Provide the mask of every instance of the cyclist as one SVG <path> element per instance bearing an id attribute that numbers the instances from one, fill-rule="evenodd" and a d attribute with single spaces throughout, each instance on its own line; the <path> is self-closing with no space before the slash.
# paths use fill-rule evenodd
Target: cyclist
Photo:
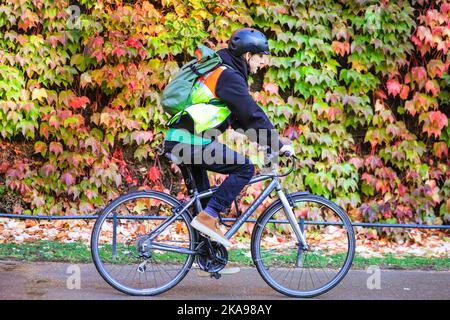
<path id="1" fill-rule="evenodd" d="M 278 135 L 267 116 L 250 95 L 247 83 L 249 72 L 254 73 L 268 64 L 267 56 L 269 52 L 268 41 L 263 33 L 253 28 L 242 28 L 234 32 L 228 42 L 228 48 L 222 49 L 217 52 L 224 64 L 199 80 L 201 85 L 194 86 L 195 94 L 206 99 L 203 103 L 208 103 L 212 97 L 222 102 L 223 112 L 209 124 L 202 123 L 202 132 L 195 131 L 196 123 L 202 121 L 202 114 L 183 114 L 179 120 L 172 124 L 165 137 L 165 149 L 169 156 L 177 151 L 177 158 L 182 158 L 185 165 L 190 165 L 197 191 L 203 191 L 210 188 L 207 171 L 215 172 L 228 175 L 210 199 L 203 201 L 202 206 L 206 208 L 197 215 L 191 223 L 192 227 L 198 230 L 212 239 L 226 246 L 232 245 L 220 229 L 218 220 L 219 214 L 227 209 L 252 177 L 254 173 L 254 165 L 245 157 L 216 141 L 217 133 L 222 133 L 229 127 L 246 130 L 253 129 L 256 135 L 247 135 L 251 140 L 256 141 L 261 145 L 269 147 L 271 151 L 287 152 L 294 154 L 292 146 L 280 142 Z M 187 178 L 182 170 L 186 182 Z"/>

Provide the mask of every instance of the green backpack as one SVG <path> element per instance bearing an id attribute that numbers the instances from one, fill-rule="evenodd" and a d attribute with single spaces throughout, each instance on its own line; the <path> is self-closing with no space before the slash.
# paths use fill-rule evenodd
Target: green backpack
<path id="1" fill-rule="evenodd" d="M 198 45 L 195 52 L 197 59 L 192 60 L 181 67 L 181 68 L 175 76 L 169 83 L 164 90 L 162 96 L 161 103 L 164 111 L 173 116 L 182 111 L 189 106 L 189 97 L 193 87 L 197 79 L 207 73 L 216 69 L 222 64 L 222 60 L 216 52 L 209 48 L 203 45 Z"/>

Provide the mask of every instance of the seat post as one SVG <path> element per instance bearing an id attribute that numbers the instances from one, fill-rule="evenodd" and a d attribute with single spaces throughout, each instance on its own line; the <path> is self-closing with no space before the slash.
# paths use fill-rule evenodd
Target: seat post
<path id="1" fill-rule="evenodd" d="M 191 166 L 182 163 L 180 159 L 171 153 L 169 152 L 165 154 L 169 159 L 177 164 L 180 169 L 187 188 L 190 197 L 197 197 L 199 193 L 192 173 L 192 169 Z M 202 205 L 200 199 L 196 199 L 195 204 L 195 216 L 203 210 Z"/>
<path id="2" fill-rule="evenodd" d="M 199 193 L 194 179 L 193 176 L 191 167 L 187 165 L 179 165 L 180 169 L 185 180 L 186 185 L 188 189 L 189 196 L 192 197 L 197 197 Z M 197 198 L 195 202 L 196 215 L 202 211 L 203 209 L 200 199 Z"/>
<path id="3" fill-rule="evenodd" d="M 181 164 L 178 165 L 181 171 L 190 196 L 194 194 L 195 191 L 198 191 L 196 186 L 195 181 L 193 177 L 191 168 L 188 167 L 188 166 Z"/>

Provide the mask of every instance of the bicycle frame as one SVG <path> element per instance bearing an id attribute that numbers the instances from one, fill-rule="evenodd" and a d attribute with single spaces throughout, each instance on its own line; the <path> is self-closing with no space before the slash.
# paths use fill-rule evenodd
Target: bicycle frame
<path id="1" fill-rule="evenodd" d="M 150 190 L 132 192 L 109 204 L 96 221 L 91 239 L 91 253 L 96 268 L 107 283 L 124 293 L 136 295 L 156 295 L 171 289 L 183 279 L 196 261 L 199 268 L 210 273 L 214 278 L 219 278 L 221 269 L 228 262 L 226 249 L 190 226 L 181 228 L 188 232 L 174 237 L 165 237 L 170 227 L 180 227 L 177 221 L 189 224 L 192 218 L 191 209 L 202 209 L 202 203 L 221 189 L 216 187 L 200 192 L 196 189 L 196 185 L 186 178 L 185 182 L 189 190 L 189 197 L 180 202 L 167 193 Z M 266 283 L 280 293 L 294 297 L 312 297 L 329 291 L 339 283 L 350 269 L 355 250 L 355 237 L 351 222 L 346 214 L 338 205 L 323 197 L 310 194 L 306 191 L 290 193 L 283 190 L 281 178 L 290 174 L 293 170 L 296 158 L 292 156 L 292 169 L 277 175 L 277 169 L 272 165 L 270 170 L 252 178 L 247 185 L 268 180 L 265 187 L 245 211 L 236 218 L 224 236 L 230 240 L 246 222 L 256 223 L 252 237 L 251 250 L 252 258 L 258 271 Z M 342 235 L 348 244 L 337 251 L 322 252 L 322 246 L 314 247 L 315 241 L 308 246 L 305 236 L 308 232 L 305 224 L 320 225 L 343 225 Z M 293 212 L 294 208 L 300 211 L 303 203 L 307 204 L 312 203 L 320 206 L 317 210 L 324 208 L 331 210 L 338 218 L 328 219 L 328 212 L 323 220 L 315 214 L 297 218 Z M 131 224 L 135 227 L 142 219 L 152 222 L 140 226 L 132 239 L 127 235 L 123 237 L 120 229 L 121 219 L 137 221 Z M 279 239 L 278 229 L 266 225 L 272 223 L 290 224 L 294 232 L 289 232 L 289 241 Z M 255 219 L 251 217 L 275 190 L 279 197 Z M 108 239 L 102 240 L 102 226 L 106 219 L 112 219 L 106 226 L 107 237 L 112 232 L 112 261 L 107 257 L 103 258 L 103 253 L 109 254 L 111 243 Z M 274 231 L 277 242 L 290 245 L 284 248 L 267 246 L 263 238 Z M 119 207 L 124 203 L 130 200 L 150 198 L 149 205 L 141 206 L 134 211 L 134 205 Z M 154 277 L 154 285 L 141 285 L 141 273 L 147 283 L 147 272 Z M 182 254 L 182 259 L 173 260 L 163 254 L 167 252 Z M 116 255 L 117 239 L 126 240 L 119 248 L 123 253 Z M 142 233 L 141 227 L 155 227 L 153 231 Z M 125 265 L 139 263 L 137 267 L 132 265 L 129 271 L 122 269 Z M 334 232 L 333 228 L 326 227 L 316 231 Z M 307 251 L 312 251 L 311 256 L 314 260 L 309 263 Z M 281 275 L 280 279 L 271 271 L 278 270 Z M 158 276 L 162 281 L 157 280 L 156 275 L 160 272 L 166 272 Z M 159 220 L 156 227 L 152 220 Z M 117 277 L 116 266 L 121 276 Z M 168 271 L 177 271 L 175 276 Z M 273 259 L 266 264 L 266 258 Z M 301 281 L 305 271 L 304 283 Z M 134 271 L 131 281 L 129 276 Z M 193 172 L 187 171 L 191 177 Z M 159 264 L 158 259 L 163 252 Z M 123 226 L 129 226 L 127 221 Z M 319 280 L 315 285 L 314 279 Z M 311 212 L 316 213 L 314 207 Z M 140 283 L 136 287 L 136 280 Z"/>
<path id="2" fill-rule="evenodd" d="M 232 226 L 225 234 L 226 239 L 230 239 L 271 193 L 276 190 L 277 194 L 283 205 L 285 214 L 295 233 L 303 250 L 307 250 L 308 246 L 306 240 L 289 202 L 284 192 L 274 169 L 273 168 L 271 174 L 267 175 L 259 175 L 254 177 L 249 181 L 248 185 L 263 181 L 269 179 L 273 179 L 258 197 L 236 221 Z M 216 187 L 200 192 L 194 191 L 193 196 L 188 202 L 184 204 L 182 208 L 177 210 L 174 215 L 165 221 L 149 234 L 149 239 L 146 241 L 151 241 L 164 231 L 166 228 L 190 207 L 195 204 L 199 210 L 201 207 L 200 200 L 211 196 L 218 188 Z M 162 245 L 152 242 L 150 248 L 155 249 L 190 254 L 196 254 L 196 251 L 180 247 Z"/>

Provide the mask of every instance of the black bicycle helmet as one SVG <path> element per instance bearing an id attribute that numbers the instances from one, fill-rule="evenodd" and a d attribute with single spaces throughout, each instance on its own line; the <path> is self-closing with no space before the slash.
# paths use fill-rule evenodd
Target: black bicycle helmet
<path id="1" fill-rule="evenodd" d="M 265 35 L 261 32 L 255 29 L 251 28 L 243 28 L 237 30 L 232 34 L 228 43 L 228 47 L 231 53 L 236 56 L 240 56 L 248 52 L 252 53 L 269 54 L 269 50 L 268 41 Z"/>

